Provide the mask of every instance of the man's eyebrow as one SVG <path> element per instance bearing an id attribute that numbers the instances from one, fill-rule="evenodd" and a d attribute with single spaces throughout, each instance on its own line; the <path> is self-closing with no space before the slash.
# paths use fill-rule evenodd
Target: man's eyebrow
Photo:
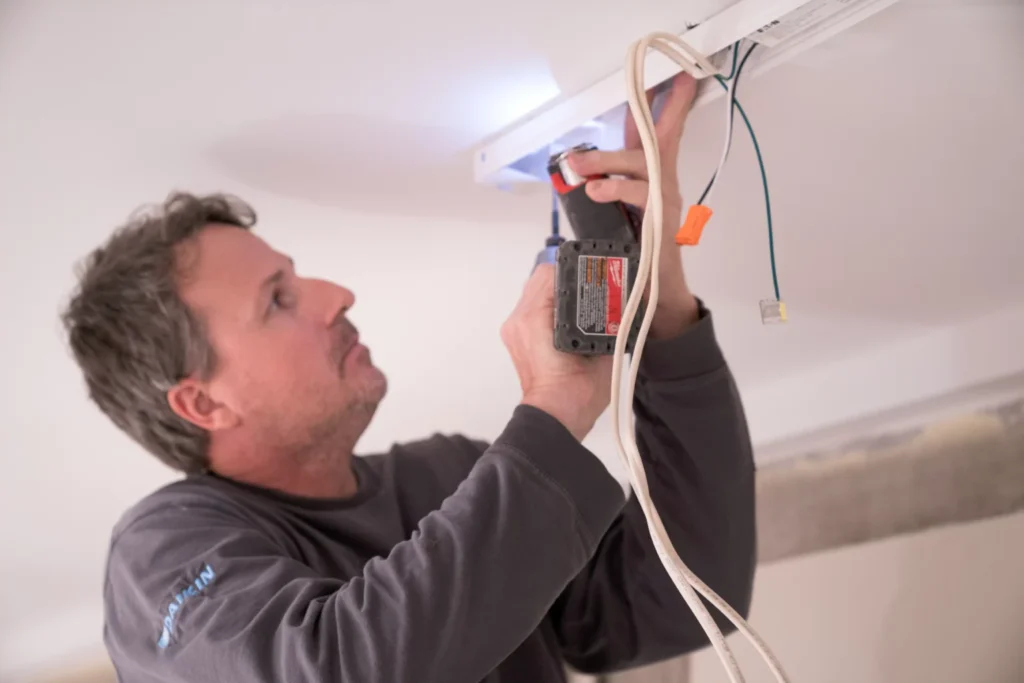
<path id="1" fill-rule="evenodd" d="M 260 286 L 261 295 L 266 291 L 283 280 L 285 273 L 283 269 L 279 269 L 263 280 Z"/>
<path id="2" fill-rule="evenodd" d="M 263 280 L 260 286 L 260 291 L 262 292 L 269 288 L 272 285 L 277 284 L 285 277 L 285 269 L 279 267 L 275 272 Z M 294 260 L 290 257 L 286 257 L 291 269 L 294 270 Z"/>

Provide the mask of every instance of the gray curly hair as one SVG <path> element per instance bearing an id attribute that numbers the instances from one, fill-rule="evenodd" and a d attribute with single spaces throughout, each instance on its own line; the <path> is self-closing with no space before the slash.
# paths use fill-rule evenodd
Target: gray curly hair
<path id="1" fill-rule="evenodd" d="M 216 357 L 200 319 L 186 306 L 177 289 L 187 270 L 183 249 L 204 227 L 212 223 L 232 225 L 248 230 L 257 223 L 254 209 L 236 197 L 224 194 L 198 196 L 176 191 L 161 204 L 138 211 L 103 244 L 88 255 L 78 273 L 78 286 L 61 316 L 73 354 L 84 375 L 89 396 L 115 424 L 168 466 L 186 473 L 201 472 L 208 467 L 209 433 L 174 414 L 167 401 L 167 390 L 188 376 L 208 377 L 216 368 Z"/>

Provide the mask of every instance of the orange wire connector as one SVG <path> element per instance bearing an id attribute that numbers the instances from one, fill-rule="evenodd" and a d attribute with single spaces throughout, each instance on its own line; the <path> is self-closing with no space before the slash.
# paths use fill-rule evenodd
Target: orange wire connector
<path id="1" fill-rule="evenodd" d="M 695 246 L 698 244 L 704 228 L 713 213 L 709 207 L 699 204 L 690 206 L 685 221 L 676 234 L 675 240 L 678 245 L 685 246 Z"/>

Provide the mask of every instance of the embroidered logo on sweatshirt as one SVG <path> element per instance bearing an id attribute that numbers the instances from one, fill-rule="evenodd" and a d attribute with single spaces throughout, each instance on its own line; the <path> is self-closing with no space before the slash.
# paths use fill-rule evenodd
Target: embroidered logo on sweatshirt
<path id="1" fill-rule="evenodd" d="M 157 643 L 158 647 L 162 649 L 167 648 L 170 643 L 178 614 L 189 600 L 203 592 L 216 578 L 215 572 L 210 565 L 206 564 L 184 589 L 175 592 L 173 598 L 165 609 L 162 624 L 162 631 Z"/>

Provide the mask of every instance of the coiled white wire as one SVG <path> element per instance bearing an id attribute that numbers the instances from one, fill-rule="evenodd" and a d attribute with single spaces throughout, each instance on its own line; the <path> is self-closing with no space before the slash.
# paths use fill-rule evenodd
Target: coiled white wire
<path id="1" fill-rule="evenodd" d="M 780 683 L 789 683 L 781 665 L 761 638 L 744 619 L 691 571 L 683 562 L 673 546 L 650 496 L 646 475 L 636 441 L 632 405 L 641 357 L 659 297 L 658 271 L 663 231 L 663 201 L 661 183 L 661 162 L 653 118 L 643 84 L 645 59 L 649 49 L 654 48 L 671 58 L 697 79 L 716 75 L 717 69 L 676 36 L 660 32 L 651 34 L 633 44 L 629 50 L 625 69 L 630 110 L 635 120 L 646 159 L 650 189 L 642 227 L 640 264 L 636 280 L 624 311 L 624 318 L 616 338 L 613 365 L 611 406 L 613 434 L 627 467 L 633 489 L 647 520 L 656 551 L 671 579 L 705 631 L 733 683 L 743 683 L 743 675 L 720 629 L 698 597 L 698 593 L 723 613 L 756 648 Z M 626 342 L 648 281 L 650 285 L 648 303 L 636 341 L 626 393 L 627 429 L 623 432 L 620 421 L 622 406 L 622 367 L 626 352 Z M 730 96 L 726 105 L 732 107 Z"/>

